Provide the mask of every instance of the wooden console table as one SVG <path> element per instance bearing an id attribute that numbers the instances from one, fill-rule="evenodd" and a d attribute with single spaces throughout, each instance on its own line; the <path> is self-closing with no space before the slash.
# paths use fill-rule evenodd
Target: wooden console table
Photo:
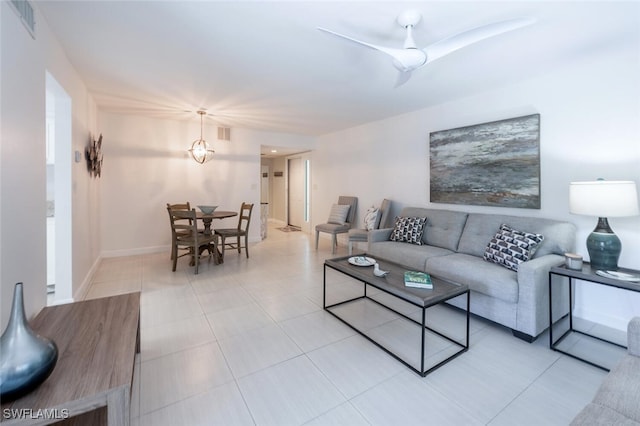
<path id="1" fill-rule="evenodd" d="M 105 413 L 108 426 L 129 425 L 131 389 L 136 355 L 139 351 L 140 292 L 55 306 L 45 307 L 30 324 L 36 332 L 53 340 L 57 344 L 59 352 L 57 364 L 49 377 L 34 391 L 12 402 L 2 404 L 2 415 L 0 419 L 3 426 L 16 425 L 47 425 L 65 420 L 62 424 L 73 423 L 94 413 L 104 421 Z M 85 424 L 97 424 L 93 421 L 80 421 Z"/>

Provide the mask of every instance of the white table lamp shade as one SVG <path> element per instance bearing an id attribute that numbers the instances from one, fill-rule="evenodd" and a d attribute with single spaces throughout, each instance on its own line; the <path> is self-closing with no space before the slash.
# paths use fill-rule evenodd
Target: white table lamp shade
<path id="1" fill-rule="evenodd" d="M 639 214 L 637 189 L 634 181 L 613 181 L 597 180 L 599 181 L 577 182 L 570 183 L 569 194 L 570 212 L 574 214 L 586 215 L 598 217 L 619 217 L 634 216 Z"/>

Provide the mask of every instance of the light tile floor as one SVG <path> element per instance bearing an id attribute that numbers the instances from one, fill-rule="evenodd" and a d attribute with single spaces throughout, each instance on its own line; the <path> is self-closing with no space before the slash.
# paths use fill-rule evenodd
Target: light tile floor
<path id="1" fill-rule="evenodd" d="M 266 240 L 250 245 L 250 259 L 228 250 L 224 265 L 201 264 L 199 275 L 195 275 L 186 258 L 179 259 L 177 272 L 172 272 L 168 253 L 103 259 L 86 295 L 87 299 L 141 290 L 141 352 L 135 374 L 132 402 L 132 425 L 447 425 L 565 425 L 590 401 L 606 372 L 550 350 L 546 333 L 531 345 L 513 337 L 510 330 L 472 316 L 470 349 L 423 379 L 322 310 L 323 260 L 330 256 L 329 240 L 321 240 L 320 251 L 314 251 L 312 238 L 301 232 L 282 232 L 271 226 Z M 405 351 L 412 348 L 414 333 L 405 332 L 392 314 L 365 306 L 354 306 L 353 313 L 366 317 L 368 327 Z M 444 324 L 455 321 L 460 312 L 447 308 L 438 308 Z M 338 255 L 346 255 L 345 244 L 340 245 Z M 348 284 L 336 289 L 349 294 Z M 333 275 L 336 284 L 342 278 Z"/>

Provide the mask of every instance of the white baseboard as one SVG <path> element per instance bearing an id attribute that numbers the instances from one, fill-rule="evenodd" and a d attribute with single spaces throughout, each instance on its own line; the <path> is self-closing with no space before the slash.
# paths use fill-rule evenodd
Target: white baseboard
<path id="1" fill-rule="evenodd" d="M 82 283 L 78 289 L 74 292 L 72 301 L 77 301 L 84 300 L 89 289 L 90 285 L 97 270 L 102 260 L 102 256 L 99 255 L 95 261 L 86 275 Z"/>
<path id="2" fill-rule="evenodd" d="M 114 250 L 103 251 L 100 258 L 111 258 L 129 256 L 158 253 L 166 252 L 169 253 L 171 249 L 170 245 L 164 246 L 155 246 L 130 249 Z M 249 237 L 249 243 L 257 243 L 262 241 L 259 235 L 256 237 Z"/>
<path id="3" fill-rule="evenodd" d="M 55 300 L 51 303 L 46 305 L 49 306 L 61 305 L 65 304 L 72 303 L 77 299 L 72 298 L 70 299 Z"/>
<path id="4" fill-rule="evenodd" d="M 578 307 L 573 310 L 574 316 L 580 318 L 615 329 L 625 331 L 627 330 L 628 318 L 624 318 L 599 311 L 585 309 Z"/>
<path id="5" fill-rule="evenodd" d="M 149 254 L 163 252 L 170 252 L 170 245 L 165 245 L 163 246 L 156 246 L 137 248 L 132 249 L 112 250 L 103 251 L 101 257 L 106 258 L 118 257 L 140 255 L 145 254 Z"/>

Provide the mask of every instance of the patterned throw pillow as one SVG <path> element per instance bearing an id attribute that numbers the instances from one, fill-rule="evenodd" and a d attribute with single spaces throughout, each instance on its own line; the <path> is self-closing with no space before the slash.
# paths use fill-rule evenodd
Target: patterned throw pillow
<path id="1" fill-rule="evenodd" d="M 345 224 L 349 212 L 350 206 L 346 205 L 334 204 L 331 208 L 328 223 L 332 224 L 343 225 Z"/>
<path id="2" fill-rule="evenodd" d="M 517 272 L 519 264 L 526 261 L 533 255 L 539 244 L 543 241 L 544 237 L 540 234 L 526 232 L 515 230 L 503 223 L 499 230 L 491 240 L 485 250 L 484 257 L 486 261 L 492 262 Z"/>
<path id="3" fill-rule="evenodd" d="M 422 245 L 422 236 L 424 231 L 424 227 L 427 219 L 426 217 L 396 217 L 394 227 L 390 237 L 390 241 L 405 242 L 418 245 Z"/>
<path id="4" fill-rule="evenodd" d="M 376 228 L 376 223 L 378 219 L 379 213 L 379 209 L 372 206 L 367 211 L 364 218 L 364 223 L 365 227 L 368 231 L 372 230 Z"/>

